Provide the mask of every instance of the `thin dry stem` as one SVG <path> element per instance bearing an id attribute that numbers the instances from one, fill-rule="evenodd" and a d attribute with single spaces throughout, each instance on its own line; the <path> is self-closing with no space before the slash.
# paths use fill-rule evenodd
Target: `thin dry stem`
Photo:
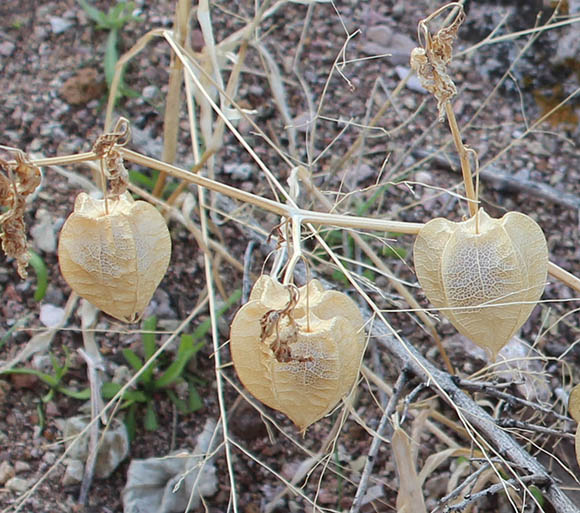
<path id="1" fill-rule="evenodd" d="M 173 163 L 176 155 L 181 101 L 181 88 L 183 77 L 183 67 L 182 62 L 172 51 L 170 67 L 170 72 L 163 127 L 163 147 L 162 160 L 169 163 Z M 191 8 L 191 0 L 178 0 L 176 7 L 174 19 L 174 24 L 175 38 L 183 46 L 189 45 L 189 15 Z M 162 171 L 158 177 L 153 190 L 153 196 L 160 197 L 165 186 L 166 176 Z"/>

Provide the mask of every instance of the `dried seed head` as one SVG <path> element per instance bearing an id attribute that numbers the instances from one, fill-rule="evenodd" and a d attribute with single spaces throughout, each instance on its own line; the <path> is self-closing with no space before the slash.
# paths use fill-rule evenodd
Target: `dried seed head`
<path id="1" fill-rule="evenodd" d="M 345 294 L 335 291 L 326 291 L 316 279 L 294 292 L 268 276 L 262 276 L 256 283 L 250 296 L 250 301 L 239 310 L 231 325 L 230 344 L 234 365 L 241 381 L 254 396 L 267 405 L 284 413 L 303 431 L 311 424 L 325 415 L 350 391 L 357 378 L 365 343 L 362 316 L 355 303 Z"/>
<path id="2" fill-rule="evenodd" d="M 0 240 L 2 240 L 2 248 L 7 257 L 16 258 L 19 276 L 23 279 L 27 277 L 26 269 L 29 259 L 28 247 L 26 235 L 26 226 L 24 222 L 24 216 L 26 204 L 26 197 L 34 192 L 41 182 L 41 173 L 40 168 L 30 163 L 25 155 L 21 152 L 16 152 L 16 163 L 12 164 L 0 159 L 0 206 L 7 207 L 7 211 L 0 215 Z"/>
<path id="3" fill-rule="evenodd" d="M 479 233 L 475 229 L 475 216 L 464 222 L 455 223 L 439 217 L 430 221 L 419 231 L 414 248 L 414 259 L 417 276 L 428 298 L 435 307 L 445 309 L 443 313 L 459 331 L 479 345 L 490 350 L 494 356 L 520 328 L 527 319 L 542 294 L 547 277 L 548 255 L 546 240 L 540 227 L 530 217 L 513 211 L 498 219 L 492 219 L 481 209 L 478 214 L 479 218 Z"/>
<path id="4" fill-rule="evenodd" d="M 171 240 L 165 221 L 159 212 L 148 202 L 134 201 L 128 192 L 108 202 L 108 214 L 105 205 L 105 200 L 94 199 L 82 192 L 76 198 L 74 211 L 68 218 L 61 231 L 58 251 L 60 268 L 64 278 L 74 291 L 108 314 L 125 322 L 134 322 L 139 319 L 164 275 L 169 263 L 171 251 Z"/>
<path id="5" fill-rule="evenodd" d="M 435 96 L 438 102 L 439 119 L 443 122 L 445 115 L 445 106 L 457 92 L 455 85 L 447 71 L 447 67 L 451 60 L 453 42 L 457 35 L 458 30 L 465 18 L 463 8 L 459 8 L 458 14 L 449 26 L 441 28 L 435 35 L 431 35 L 426 24 L 433 16 L 419 22 L 419 40 L 424 39 L 424 48 L 416 48 L 411 52 L 410 63 L 411 67 L 417 74 L 422 86 L 428 91 Z M 435 15 L 441 11 L 440 9 Z"/>

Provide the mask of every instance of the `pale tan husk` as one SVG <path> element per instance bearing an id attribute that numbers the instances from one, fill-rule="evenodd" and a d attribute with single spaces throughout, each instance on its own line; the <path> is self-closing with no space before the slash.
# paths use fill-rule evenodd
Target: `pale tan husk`
<path id="1" fill-rule="evenodd" d="M 466 221 L 457 223 L 441 218 L 432 219 L 419 231 L 414 248 L 414 261 L 418 279 L 427 297 L 435 307 L 440 308 L 456 329 L 479 345 L 490 350 L 494 356 L 516 333 L 527 319 L 543 292 L 547 277 L 548 255 L 546 240 L 540 227 L 529 216 L 511 211 L 500 219 L 492 219 L 482 208 L 479 212 L 479 230 L 477 234 L 475 216 Z"/>
<path id="2" fill-rule="evenodd" d="M 105 200 L 95 199 L 81 192 L 75 200 L 74 212 L 67 219 L 60 233 L 58 253 L 62 275 L 75 292 L 108 314 L 124 322 L 134 322 L 139 319 L 167 270 L 171 253 L 171 240 L 167 226 L 161 214 L 149 203 L 142 201 L 134 201 L 129 193 L 124 193 L 117 198 L 108 200 L 108 214 L 105 209 Z"/>
<path id="3" fill-rule="evenodd" d="M 572 418 L 579 424 L 576 431 L 575 438 L 575 446 L 576 458 L 579 465 L 580 465 L 580 385 L 576 385 L 572 390 L 569 397 L 568 408 L 569 413 Z"/>
<path id="4" fill-rule="evenodd" d="M 284 413 L 302 430 L 329 412 L 352 388 L 357 378 L 365 344 L 364 321 L 356 304 L 345 294 L 335 291 L 326 291 L 317 280 L 309 281 L 307 293 L 306 286 L 300 288 L 298 301 L 290 316 L 298 329 L 294 341 L 290 343 L 291 361 L 280 361 L 272 349 L 272 343 L 277 335 L 282 337 L 290 329 L 288 318 L 283 318 L 277 331 L 264 338 L 260 321 L 268 311 L 283 309 L 289 298 L 288 289 L 271 277 L 265 275 L 259 278 L 252 291 L 249 302 L 240 309 L 232 322 L 230 344 L 233 361 L 240 380 L 252 395 L 267 405 Z M 310 331 L 307 330 L 307 312 L 309 316 Z"/>

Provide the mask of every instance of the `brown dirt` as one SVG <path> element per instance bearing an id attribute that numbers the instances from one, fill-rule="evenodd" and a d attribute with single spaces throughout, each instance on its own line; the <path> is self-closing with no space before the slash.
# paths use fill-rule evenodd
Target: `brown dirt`
<path id="1" fill-rule="evenodd" d="M 88 151 L 102 130 L 105 106 L 103 60 L 106 32 L 97 29 L 75 1 L 6 1 L 0 7 L 0 91 L 0 144 L 19 148 L 34 156 L 54 156 Z M 418 181 L 450 189 L 460 182 L 460 175 L 441 165 L 424 164 L 409 150 L 409 142 L 425 136 L 417 149 L 436 149 L 448 138 L 447 126 L 437 124 L 435 102 L 430 98 L 415 118 L 396 131 L 427 97 L 406 87 L 379 124 L 392 135 L 369 137 L 361 159 L 333 176 L 329 172 L 332 163 L 352 144 L 359 132 L 356 128 L 346 130 L 330 151 L 314 164 L 313 173 L 321 190 L 350 192 L 372 186 L 383 163 L 388 181 L 410 180 L 410 185 L 388 185 L 366 215 L 422 222 L 439 215 L 460 221 L 466 206 L 451 196 L 433 194 Z M 48 389 L 34 378 L 0 379 L 0 461 L 19 466 L 18 476 L 36 483 L 62 452 L 57 420 L 75 414 L 83 403 L 58 393 L 47 405 L 40 400 Z M 568 93 L 578 86 L 579 73 L 563 74 L 559 90 L 554 89 L 554 75 L 561 65 L 547 60 L 545 46 L 553 45 L 557 34 L 547 34 L 530 51 L 463 136 L 484 164 L 526 129 L 524 124 L 542 114 L 552 94 Z M 553 119 L 493 162 L 500 170 L 580 196 L 580 131 L 573 101 L 565 118 Z M 560 320 L 537 344 L 545 358 L 542 374 L 554 396 L 580 378 L 580 349 L 575 345 L 561 362 L 558 357 L 578 338 L 580 324 L 578 314 L 559 319 L 574 308 L 574 292 L 552 279 L 543 297 L 552 301 L 535 310 L 519 335 L 532 344 L 543 329 Z M 0 360 L 9 361 L 41 326 L 39 316 L 42 303 L 64 307 L 71 290 L 59 274 L 56 252 L 33 247 L 48 266 L 49 288 L 43 303 L 34 302 L 35 274 L 21 282 L 11 261 L 0 260 L 0 339 L 20 320 L 21 324 L 0 349 Z M 342 69 L 349 82 L 335 72 L 329 82 L 321 115 L 342 120 L 318 122 L 318 134 L 312 149 L 317 155 L 339 134 L 348 120 L 362 124 L 374 84 L 380 77 L 379 102 L 392 92 L 398 81 L 394 56 L 351 63 Z M 169 51 L 159 40 L 127 67 L 126 83 L 142 96 L 122 99 L 117 112 L 131 120 L 135 134 L 132 149 L 160 158 L 163 127 L 163 98 L 167 88 Z M 552 261 L 580 275 L 579 211 L 536 197 L 482 183 L 481 196 L 486 210 L 497 218 L 510 209 L 529 213 L 546 233 Z M 156 403 L 161 429 L 151 433 L 139 428 L 130 458 L 161 456 L 176 448 L 192 448 L 206 418 L 219 416 L 210 340 L 196 359 L 195 374 L 206 382 L 198 388 L 205 406 L 190 416 L 176 415 L 165 395 Z M 174 250 L 170 269 L 154 299 L 157 315 L 168 329 L 187 316 L 205 292 L 204 259 L 192 235 L 181 224 L 170 222 Z M 433 2 L 337 2 L 346 29 L 363 31 L 347 46 L 347 60 L 378 53 L 377 40 L 381 27 L 414 40 L 417 22 L 437 5 Z M 452 68 L 460 93 L 454 105 L 460 125 L 464 125 L 484 102 L 523 42 L 486 46 L 473 57 L 455 60 Z M 244 449 L 289 480 L 305 456 L 304 452 L 264 421 L 256 411 L 242 402 L 231 421 L 232 436 Z M 321 99 L 329 72 L 345 40 L 344 28 L 329 3 L 316 7 L 299 66 L 316 104 Z M 260 28 L 265 42 L 288 81 L 288 103 L 297 125 L 309 108 L 291 67 L 306 11 L 305 5 L 289 4 Z M 241 105 L 256 111 L 252 119 L 284 148 L 289 139 L 265 78 L 252 70 L 261 69 L 256 53 L 250 53 L 238 94 Z M 240 450 L 233 448 L 239 509 L 247 513 L 260 511 L 283 488 L 273 474 Z M 43 183 L 26 216 L 27 227 L 38 225 L 37 213 L 44 208 L 54 227 L 62 226 L 80 187 L 46 167 Z M 304 493 L 313 500 L 319 483 L 318 505 L 326 510 L 347 511 L 354 496 L 358 473 L 349 471 L 346 478 L 318 466 L 305 484 Z M 531 27 L 534 17 L 494 2 L 472 3 L 466 26 L 456 46 L 463 50 L 488 33 L 506 9 L 512 13 L 508 31 Z M 79 486 L 62 486 L 62 464 L 49 475 L 23 507 L 23 512 L 83 511 L 76 503 Z M 361 511 L 395 511 L 397 478 L 389 447 L 381 447 L 371 485 L 381 490 L 377 499 Z M 253 161 L 229 135 L 218 158 L 219 180 L 271 197 L 255 165 L 248 179 L 220 172 L 229 166 Z M 66 383 L 82 388 L 87 385 L 85 364 L 75 351 L 82 346 L 79 317 L 75 313 L 67 330 L 59 331 L 50 349 L 62 361 L 67 347 L 73 357 Z M 343 429 L 330 462 L 353 468 L 368 453 L 371 437 L 352 417 Z M 97 338 L 110 370 L 122 364 L 121 348 L 139 346 L 139 337 L 105 316 L 99 321 Z M 172 26 L 173 1 L 139 2 L 143 22 L 127 24 L 120 42 L 126 50 L 148 29 Z M 108 479 L 94 481 L 85 511 L 120 512 L 127 461 Z M 243 24 L 226 10 L 235 8 L 245 18 L 252 14 L 254 2 L 223 2 L 212 9 L 218 42 Z M 438 359 L 431 340 L 407 313 L 388 314 L 393 326 L 432 359 Z M 465 354 L 464 342 L 453 344 L 454 329 L 446 322 L 439 326 L 458 371 L 467 375 L 483 366 L 476 352 Z M 315 423 L 303 440 L 284 416 L 268 410 L 278 424 L 311 451 L 317 451 L 337 416 Z M 239 129 L 283 183 L 288 167 L 243 120 Z M 228 511 L 229 483 L 223 450 L 215 460 L 219 478 L 219 491 L 207 500 L 208 511 Z M 222 226 L 218 236 L 240 262 L 248 241 L 244 229 L 233 222 Z M 412 282 L 411 237 L 402 237 L 391 244 L 406 251 L 406 258 L 386 257 L 397 275 Z M 370 393 L 361 393 L 355 410 L 374 430 L 382 413 Z M 426 489 L 437 499 L 458 462 L 450 461 L 428 479 Z M 382 362 L 384 379 L 391 384 L 399 372 L 377 349 L 368 352 L 371 367 Z M 386 292 L 375 300 L 383 308 L 404 305 L 382 277 L 375 283 Z M 219 271 L 228 293 L 241 286 L 241 274 L 224 263 Z M 285 497 L 276 511 L 312 511 L 306 500 Z M 443 446 L 433 435 L 420 440 L 419 462 Z M 477 511 L 505 511 L 505 496 L 480 502 Z M 178 164 L 186 168 L 192 161 L 188 139 L 180 140 Z M 0 486 L 0 507 L 7 510 L 20 494 Z M 298 130 L 298 158 L 308 161 L 306 130 Z M 71 25 L 63 33 L 55 33 L 49 18 L 58 17 Z M 278 223 L 276 218 L 258 213 L 266 233 Z M 349 210 L 359 209 L 370 194 L 356 193 Z M 228 385 L 225 402 L 231 408 L 239 394 Z M 256 250 L 253 270 L 259 273 L 265 256 Z M 192 35 L 193 48 L 204 41 L 197 25 Z M 91 172 L 79 166 L 74 170 L 92 180 Z M 440 402 L 437 407 L 451 416 L 451 410 Z M 221 328 L 222 343 L 227 340 L 227 326 Z M 318 208 L 306 198 L 300 206 Z M 331 269 L 321 265 L 319 270 L 331 277 Z"/>

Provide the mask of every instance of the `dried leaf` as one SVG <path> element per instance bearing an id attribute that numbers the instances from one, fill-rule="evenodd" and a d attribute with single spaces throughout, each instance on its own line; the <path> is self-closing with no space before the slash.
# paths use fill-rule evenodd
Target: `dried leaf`
<path id="1" fill-rule="evenodd" d="M 392 448 L 399 479 L 399 488 L 396 501 L 397 513 L 426 513 L 426 508 L 423 496 L 421 483 L 417 474 L 408 435 L 398 426 L 394 432 L 392 439 Z"/>
<path id="2" fill-rule="evenodd" d="M 59 264 L 64 278 L 74 291 L 108 314 L 125 322 L 135 322 L 142 314 L 168 267 L 171 251 L 171 240 L 165 221 L 159 212 L 149 203 L 142 201 L 134 201 L 128 192 L 108 202 L 108 214 L 106 210 L 105 201 L 94 199 L 82 192 L 76 197 L 74 212 L 69 216 L 62 229 L 59 242 Z"/>
<path id="3" fill-rule="evenodd" d="M 422 86 L 436 97 L 438 104 L 439 118 L 443 122 L 445 106 L 457 92 L 456 87 L 447 71 L 447 67 L 452 58 L 452 47 L 459 28 L 465 18 L 465 14 L 461 6 L 454 20 L 449 26 L 441 28 L 435 35 L 431 35 L 426 24 L 434 16 L 432 15 L 419 23 L 419 33 L 425 37 L 425 48 L 416 48 L 411 52 L 410 63 L 411 67 L 417 74 Z"/>
<path id="4" fill-rule="evenodd" d="M 316 279 L 303 288 L 286 287 L 268 276 L 262 276 L 255 285 L 250 296 L 250 301 L 239 310 L 232 323 L 230 345 L 234 364 L 240 380 L 253 395 L 265 404 L 286 414 L 302 431 L 329 412 L 351 389 L 357 378 L 365 344 L 362 315 L 353 300 L 339 291 L 326 291 Z"/>
<path id="5" fill-rule="evenodd" d="M 460 332 L 482 347 L 489 349 L 494 357 L 526 321 L 543 291 L 547 277 L 548 255 L 546 240 L 540 227 L 530 217 L 513 211 L 498 219 L 493 219 L 480 209 L 479 214 L 479 233 L 476 233 L 476 216 L 464 222 L 455 223 L 439 217 L 430 221 L 419 231 L 414 248 L 414 258 L 417 277 L 427 297 L 436 308 L 447 309 L 442 312 Z"/>

